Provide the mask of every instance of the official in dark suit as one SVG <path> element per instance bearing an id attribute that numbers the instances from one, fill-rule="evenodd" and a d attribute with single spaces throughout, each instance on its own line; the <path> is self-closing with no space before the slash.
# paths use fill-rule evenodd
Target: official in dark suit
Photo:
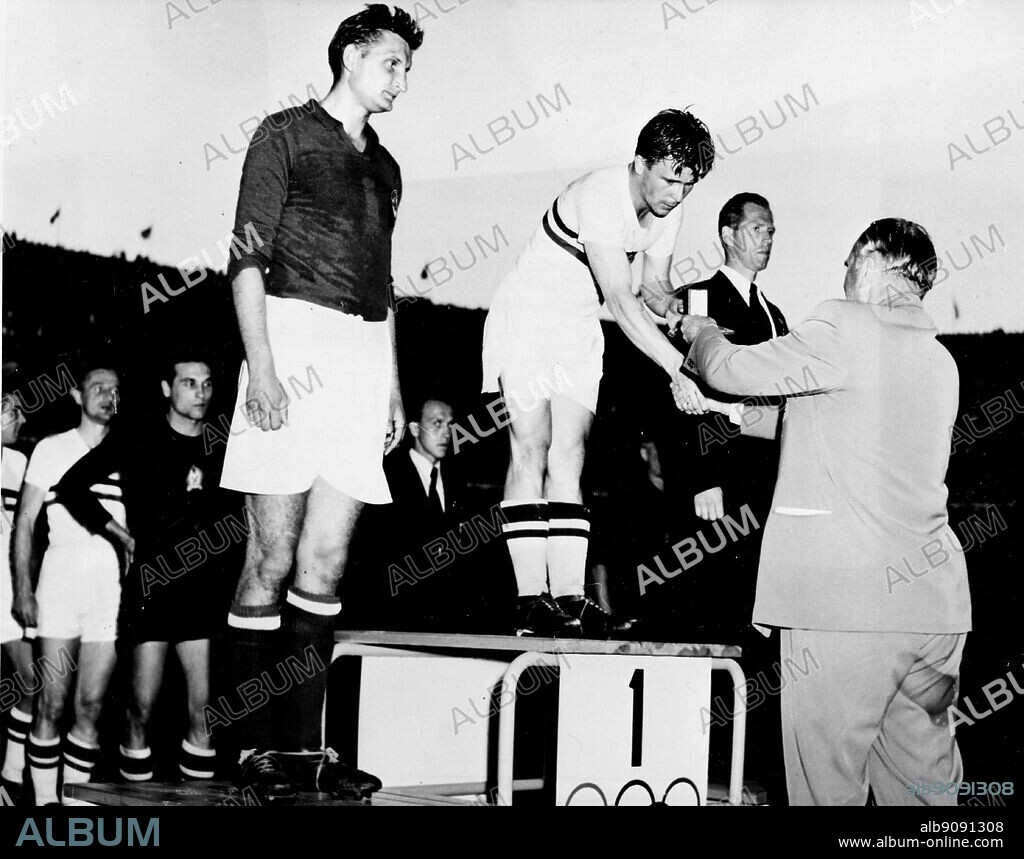
<path id="1" fill-rule="evenodd" d="M 458 582 L 461 556 L 458 548 L 469 544 L 460 538 L 464 486 L 448 459 L 451 440 L 452 407 L 441 400 L 429 399 L 422 404 L 418 419 L 409 424 L 410 445 L 385 460 L 385 471 L 394 503 L 382 509 L 383 527 L 377 531 L 386 568 L 385 624 L 394 628 L 421 631 L 452 631 L 460 625 L 464 610 Z"/>
<path id="2" fill-rule="evenodd" d="M 677 483 L 672 492 L 693 509 L 692 534 L 701 534 L 710 548 L 726 543 L 715 553 L 710 552 L 688 573 L 685 599 L 690 601 L 695 632 L 707 638 L 739 640 L 749 626 L 761 537 L 776 479 L 779 449 L 776 441 L 745 436 L 722 414 L 714 412 L 698 416 L 677 413 L 672 417 L 676 437 L 670 442 L 678 459 L 669 474 Z M 768 200 L 758 194 L 747 192 L 735 195 L 724 204 L 718 217 L 718 231 L 726 262 L 713 277 L 677 291 L 688 311 L 713 318 L 721 327 L 733 330 L 728 339 L 738 345 L 754 345 L 789 332 L 783 312 L 762 293 L 755 280 L 768 265 L 776 229 Z M 727 515 L 745 526 L 746 535 L 734 541 L 723 541 L 730 532 L 712 524 Z M 703 393 L 719 401 L 732 402 L 738 399 L 708 386 Z"/>
<path id="3" fill-rule="evenodd" d="M 964 771 L 947 710 L 955 702 L 962 651 L 972 619 L 964 552 L 948 523 L 945 477 L 960 391 L 955 360 L 936 339 L 936 327 L 921 305 L 935 279 L 936 255 L 928 232 L 912 222 L 890 218 L 871 223 L 849 252 L 843 300 L 825 301 L 788 335 L 754 346 L 734 346 L 706 319 L 683 319 L 682 334 L 693 343 L 687 361 L 711 386 L 737 396 L 775 393 L 788 377 L 806 380 L 806 388 L 787 398 L 779 474 L 761 553 L 753 622 L 780 629 L 781 656 L 800 670 L 781 690 L 783 738 L 790 803 L 863 806 L 870 790 L 878 804 L 956 804 L 956 794 L 914 792 L 915 785 L 960 782 Z M 750 432 L 775 430 L 764 409 L 757 406 L 740 418 Z"/>

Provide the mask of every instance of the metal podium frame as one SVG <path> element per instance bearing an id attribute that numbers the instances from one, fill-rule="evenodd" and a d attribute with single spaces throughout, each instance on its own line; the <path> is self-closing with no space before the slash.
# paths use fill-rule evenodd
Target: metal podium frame
<path id="1" fill-rule="evenodd" d="M 404 656 L 420 658 L 451 654 L 446 651 L 487 652 L 493 659 L 495 651 L 518 651 L 502 676 L 502 688 L 513 696 L 499 711 L 497 775 L 495 805 L 511 807 L 514 790 L 534 790 L 543 786 L 543 779 L 513 779 L 514 737 L 519 680 L 526 669 L 537 666 L 558 666 L 558 655 L 591 654 L 710 658 L 712 671 L 725 670 L 733 680 L 733 712 L 728 805 L 742 805 L 747 705 L 744 671 L 733 657 L 742 655 L 738 646 L 560 639 L 520 638 L 512 636 L 460 635 L 340 630 L 335 633 L 334 659 L 341 655 L 360 656 Z M 429 793 L 437 795 L 461 795 L 487 792 L 486 783 L 400 786 L 393 789 L 401 793 Z"/>

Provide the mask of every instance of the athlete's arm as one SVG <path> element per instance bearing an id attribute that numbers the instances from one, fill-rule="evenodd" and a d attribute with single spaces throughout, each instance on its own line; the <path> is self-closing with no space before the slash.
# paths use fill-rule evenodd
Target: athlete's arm
<path id="1" fill-rule="evenodd" d="M 388 454 L 398 447 L 405 432 L 406 422 L 402 400 L 398 369 L 398 358 L 394 309 L 389 307 L 387 319 L 392 351 L 392 378 L 390 388 L 389 408 L 384 453 Z"/>
<path id="2" fill-rule="evenodd" d="M 260 427 L 263 431 L 279 429 L 287 420 L 287 395 L 277 375 L 269 341 L 266 322 L 266 291 L 262 272 L 254 267 L 247 267 L 240 270 L 232 282 L 233 299 L 248 366 L 249 378 L 246 394 L 246 406 L 251 423 Z"/>
<path id="3" fill-rule="evenodd" d="M 632 291 L 632 273 L 624 250 L 618 247 L 585 241 L 584 247 L 593 273 L 614 319 L 633 344 L 665 371 L 674 389 L 684 391 L 687 404 L 682 407 L 685 412 L 704 413 L 707 409 L 704 399 L 696 384 L 679 370 L 683 357 L 660 331 L 641 305 L 641 301 Z"/>
<path id="4" fill-rule="evenodd" d="M 22 486 L 18 509 L 16 516 L 13 583 L 14 587 L 14 598 L 13 613 L 21 625 L 27 628 L 37 626 L 37 607 L 33 585 L 35 525 L 47 491 L 26 481 Z"/>
<path id="5" fill-rule="evenodd" d="M 288 193 L 291 156 L 285 130 L 265 120 L 254 134 L 243 165 L 228 274 L 232 287 L 235 308 L 246 356 L 249 374 L 246 401 L 249 420 L 263 431 L 279 429 L 287 420 L 287 396 L 277 375 L 267 333 L 266 318 L 266 288 L 264 273 L 272 262 L 282 213 Z M 258 241 L 250 237 L 250 230 L 254 231 Z"/>
<path id="6" fill-rule="evenodd" d="M 669 310 L 673 309 L 678 300 L 673 293 L 673 288 L 670 283 L 670 268 L 672 257 L 654 257 L 644 253 L 643 271 L 640 296 L 653 313 L 660 317 L 666 317 Z"/>
<path id="7" fill-rule="evenodd" d="M 60 502 L 81 525 L 93 533 L 111 535 L 124 547 L 126 558 L 126 570 L 134 553 L 135 541 L 129 531 L 114 519 L 113 515 L 104 507 L 91 489 L 93 484 L 104 481 L 108 476 L 117 471 L 121 472 L 124 485 L 126 462 L 123 453 L 123 440 L 119 435 L 108 435 L 100 444 L 80 459 L 68 470 L 55 487 L 55 491 Z"/>

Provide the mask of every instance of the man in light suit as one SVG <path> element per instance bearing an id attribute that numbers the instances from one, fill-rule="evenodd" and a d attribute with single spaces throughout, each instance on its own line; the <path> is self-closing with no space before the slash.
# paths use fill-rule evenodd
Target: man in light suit
<path id="1" fill-rule="evenodd" d="M 756 346 L 733 346 L 708 319 L 684 318 L 682 335 L 693 343 L 687 361 L 712 387 L 737 395 L 783 394 L 787 397 L 779 475 L 763 541 L 753 619 L 756 624 L 781 628 L 781 658 L 804 668 L 782 690 L 783 743 L 791 804 L 863 805 L 870 790 L 879 804 L 956 804 L 956 794 L 923 795 L 912 792 L 914 783 L 960 782 L 963 768 L 946 709 L 956 702 L 960 660 L 970 622 L 970 600 L 963 551 L 948 523 L 944 482 L 958 402 L 958 371 L 952 358 L 936 339 L 936 326 L 920 305 L 936 272 L 934 247 L 925 229 L 899 218 L 872 222 L 849 252 L 843 300 L 826 301 L 788 335 Z M 773 431 L 766 407 L 746 408 L 740 418 L 752 434 Z"/>

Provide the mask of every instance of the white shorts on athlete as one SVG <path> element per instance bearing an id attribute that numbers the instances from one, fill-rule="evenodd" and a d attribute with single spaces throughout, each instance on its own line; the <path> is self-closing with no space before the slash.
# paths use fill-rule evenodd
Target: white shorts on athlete
<path id="1" fill-rule="evenodd" d="M 9 565 L 5 563 L 0 572 L 0 644 L 22 639 L 24 631 L 12 614 L 13 602 L 13 585 Z"/>
<path id="2" fill-rule="evenodd" d="M 372 322 L 297 299 L 266 296 L 267 330 L 276 373 L 288 396 L 287 421 L 280 429 L 264 431 L 249 423 L 245 405 L 249 369 L 243 361 L 221 480 L 221 486 L 249 494 L 289 495 L 307 491 L 318 476 L 345 495 L 370 504 L 386 504 L 392 500 L 382 465 L 392 373 L 392 347 L 387 322 Z"/>
<path id="3" fill-rule="evenodd" d="M 604 339 L 599 316 L 600 307 L 592 285 L 588 282 L 585 289 L 569 289 L 556 273 L 548 277 L 535 269 L 528 277 L 515 268 L 504 278 L 492 301 L 485 324 L 483 340 L 483 393 L 503 390 L 508 410 L 528 411 L 542 398 L 550 398 L 553 393 L 564 394 L 594 414 L 596 409 L 603 368 Z"/>
<path id="4" fill-rule="evenodd" d="M 121 592 L 119 559 L 113 545 L 103 537 L 97 536 L 86 543 L 48 546 L 44 556 L 36 590 L 38 618 L 37 633 L 40 637 L 60 639 L 78 638 L 85 642 L 113 642 L 117 636 L 117 624 Z"/>

